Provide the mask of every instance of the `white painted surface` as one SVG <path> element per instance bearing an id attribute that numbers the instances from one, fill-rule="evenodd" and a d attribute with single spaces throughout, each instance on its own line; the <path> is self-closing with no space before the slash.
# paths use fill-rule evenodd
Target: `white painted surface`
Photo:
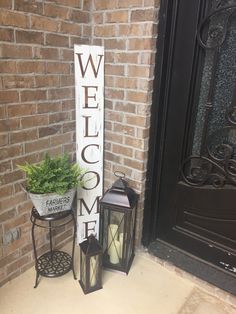
<path id="1" fill-rule="evenodd" d="M 102 195 L 103 189 L 103 153 L 104 131 L 104 48 L 100 46 L 74 45 L 74 52 L 75 76 L 76 117 L 76 132 L 77 154 L 77 161 L 83 168 L 88 169 L 84 177 L 86 182 L 84 188 L 79 188 L 77 195 L 77 242 L 80 243 L 85 240 L 88 235 L 92 233 L 98 237 L 99 233 L 99 224 L 98 201 Z"/>

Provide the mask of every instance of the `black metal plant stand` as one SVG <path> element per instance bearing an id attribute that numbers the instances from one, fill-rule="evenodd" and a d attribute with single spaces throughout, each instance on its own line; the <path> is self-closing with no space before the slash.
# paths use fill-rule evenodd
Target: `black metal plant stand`
<path id="1" fill-rule="evenodd" d="M 32 232 L 32 236 L 34 255 L 35 259 L 36 279 L 34 288 L 36 288 L 38 285 L 39 276 L 50 277 L 50 278 L 57 277 L 61 276 L 72 270 L 75 281 L 77 279 L 75 274 L 74 265 L 74 253 L 75 247 L 76 227 L 76 223 L 73 211 L 72 210 L 60 212 L 52 214 L 45 216 L 40 216 L 36 209 L 33 207 L 31 212 Z M 52 230 L 63 226 L 71 222 L 73 220 L 73 234 L 72 253 L 71 255 L 65 252 L 56 250 L 53 249 L 52 240 Z M 49 234 L 50 250 L 39 257 L 38 257 L 36 248 L 35 237 L 35 226 L 43 228 L 49 229 Z M 56 226 L 52 226 L 52 222 L 58 221 L 62 220 Z M 48 222 L 48 225 L 43 225 L 42 222 Z"/>

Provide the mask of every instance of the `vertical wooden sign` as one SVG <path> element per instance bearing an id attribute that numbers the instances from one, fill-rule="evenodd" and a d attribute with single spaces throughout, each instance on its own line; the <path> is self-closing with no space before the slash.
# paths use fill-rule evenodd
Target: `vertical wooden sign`
<path id="1" fill-rule="evenodd" d="M 79 188 L 77 192 L 77 242 L 80 243 L 83 241 L 92 233 L 98 238 L 99 232 L 99 200 L 102 195 L 103 189 L 103 153 L 104 131 L 104 48 L 100 46 L 74 45 L 74 52 L 75 76 L 76 117 L 76 133 L 77 155 L 77 163 L 87 170 L 84 176 L 85 184 L 84 188 Z"/>

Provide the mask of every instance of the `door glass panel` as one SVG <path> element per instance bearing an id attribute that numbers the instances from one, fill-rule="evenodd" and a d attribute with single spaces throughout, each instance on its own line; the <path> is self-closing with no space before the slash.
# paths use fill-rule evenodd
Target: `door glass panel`
<path id="1" fill-rule="evenodd" d="M 214 0 L 212 9 L 206 18 L 201 24 L 198 31 L 198 42 L 205 51 L 205 59 L 202 73 L 202 77 L 197 106 L 197 110 L 192 150 L 192 157 L 189 157 L 183 166 L 182 171 L 183 177 L 187 183 L 197 185 L 212 184 L 216 187 L 222 187 L 225 183 L 236 184 L 236 78 L 236 1 L 224 1 Z"/>
<path id="2" fill-rule="evenodd" d="M 205 49 L 206 53 L 201 85 L 198 108 L 192 152 L 195 154 L 199 155 L 205 151 L 207 138 L 224 126 L 229 124 L 226 117 L 228 110 L 236 104 L 232 103 L 235 88 L 236 74 L 236 15 L 235 9 L 229 9 L 212 16 L 210 20 L 206 45 Z"/>

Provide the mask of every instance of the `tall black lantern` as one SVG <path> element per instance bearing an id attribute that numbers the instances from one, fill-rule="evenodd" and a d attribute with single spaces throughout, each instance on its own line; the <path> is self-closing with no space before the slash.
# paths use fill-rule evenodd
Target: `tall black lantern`
<path id="1" fill-rule="evenodd" d="M 89 293 L 102 288 L 102 248 L 97 239 L 91 234 L 84 242 L 80 243 L 80 278 L 79 282 L 85 294 Z"/>
<path id="2" fill-rule="evenodd" d="M 130 268 L 134 257 L 134 245 L 136 212 L 138 197 L 134 190 L 128 187 L 128 183 L 124 180 L 124 173 L 113 185 L 104 195 L 100 201 L 100 242 L 102 243 L 103 251 L 103 266 L 112 269 L 124 272 L 128 274 Z M 114 174 L 118 177 L 117 173 Z"/>

